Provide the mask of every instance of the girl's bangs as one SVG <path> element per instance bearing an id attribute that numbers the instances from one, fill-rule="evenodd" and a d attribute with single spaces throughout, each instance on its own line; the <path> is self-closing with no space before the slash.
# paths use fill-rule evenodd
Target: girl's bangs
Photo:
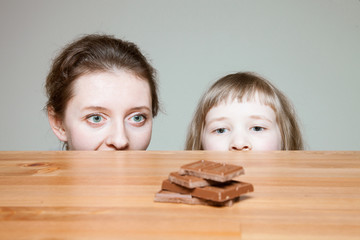
<path id="1" fill-rule="evenodd" d="M 271 107 L 276 113 L 276 105 L 278 105 L 276 99 L 277 99 L 274 92 L 269 89 L 262 89 L 264 88 L 259 89 L 254 86 L 250 86 L 252 87 L 237 89 L 238 88 L 227 89 L 218 93 L 213 100 L 212 104 L 209 104 L 213 106 L 212 107 L 216 106 L 221 103 L 229 100 L 232 101 L 236 100 L 240 102 L 247 102 L 258 101 L 262 104 Z"/>

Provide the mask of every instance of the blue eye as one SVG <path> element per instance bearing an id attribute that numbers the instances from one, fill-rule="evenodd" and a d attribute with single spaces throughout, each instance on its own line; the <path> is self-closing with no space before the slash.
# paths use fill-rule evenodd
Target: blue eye
<path id="1" fill-rule="evenodd" d="M 98 123 L 102 122 L 103 118 L 102 116 L 98 115 L 95 115 L 91 116 L 88 118 L 90 122 L 94 123 Z"/>
<path id="2" fill-rule="evenodd" d="M 219 128 L 214 131 L 217 132 L 215 133 L 222 134 L 228 131 L 226 128 Z"/>
<path id="3" fill-rule="evenodd" d="M 256 126 L 254 127 L 253 127 L 250 129 L 256 132 L 259 132 L 265 130 L 263 127 Z"/>
<path id="4" fill-rule="evenodd" d="M 145 119 L 146 118 L 142 115 L 136 115 L 132 117 L 132 120 L 137 123 L 143 122 Z"/>

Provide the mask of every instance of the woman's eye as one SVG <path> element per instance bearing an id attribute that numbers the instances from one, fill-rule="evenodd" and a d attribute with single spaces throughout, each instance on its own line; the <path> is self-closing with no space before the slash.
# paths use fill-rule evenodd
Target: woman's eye
<path id="1" fill-rule="evenodd" d="M 91 115 L 93 116 L 89 116 L 87 119 L 92 123 L 101 123 L 103 121 L 103 117 L 99 115 Z"/>
<path id="2" fill-rule="evenodd" d="M 250 129 L 256 132 L 262 131 L 266 129 L 265 128 L 257 126 L 253 127 Z"/>
<path id="3" fill-rule="evenodd" d="M 132 120 L 136 123 L 140 123 L 144 121 L 145 120 L 145 116 L 141 115 L 136 115 L 132 117 Z"/>
<path id="4" fill-rule="evenodd" d="M 217 132 L 215 133 L 222 134 L 228 131 L 226 128 L 219 128 L 214 131 Z"/>

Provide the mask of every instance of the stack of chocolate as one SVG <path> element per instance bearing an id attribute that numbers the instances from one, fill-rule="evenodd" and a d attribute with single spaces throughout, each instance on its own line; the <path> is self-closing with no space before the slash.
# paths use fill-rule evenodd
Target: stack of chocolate
<path id="1" fill-rule="evenodd" d="M 244 173 L 243 167 L 235 165 L 220 163 L 204 160 L 199 161 L 182 166 L 178 172 L 172 172 L 167 179 L 163 181 L 161 190 L 155 194 L 155 202 L 166 202 L 192 204 L 196 204 L 216 206 L 231 206 L 234 202 L 238 201 L 241 195 L 254 191 L 252 184 L 234 180 L 232 179 Z"/>

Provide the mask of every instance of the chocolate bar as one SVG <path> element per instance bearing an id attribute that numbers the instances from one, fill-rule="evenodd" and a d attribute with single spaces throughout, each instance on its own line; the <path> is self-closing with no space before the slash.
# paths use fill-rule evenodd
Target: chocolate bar
<path id="1" fill-rule="evenodd" d="M 182 194 L 191 194 L 194 189 L 187 188 L 171 182 L 169 179 L 167 179 L 162 182 L 162 186 L 161 189 Z"/>
<path id="2" fill-rule="evenodd" d="M 193 196 L 201 198 L 218 202 L 221 202 L 236 198 L 240 196 L 249 192 L 253 192 L 254 190 L 252 184 L 243 182 L 234 181 L 230 181 L 230 182 L 222 184 L 223 185 L 213 186 L 208 186 L 200 188 L 196 188 L 191 194 Z"/>
<path id="3" fill-rule="evenodd" d="M 163 181 L 162 185 L 162 189 L 182 194 L 190 194 L 191 196 L 213 201 L 218 202 L 222 202 L 236 198 L 243 194 L 254 191 L 252 184 L 243 182 L 235 181 L 234 180 L 224 183 L 220 183 L 216 185 L 210 186 L 200 187 L 192 189 L 187 188 L 176 184 L 167 179 Z"/>
<path id="4" fill-rule="evenodd" d="M 180 168 L 179 172 L 172 172 L 167 179 L 162 182 L 161 190 L 155 194 L 155 202 L 162 202 L 196 204 L 218 206 L 231 206 L 232 204 L 240 199 L 240 195 L 254 191 L 253 184 L 233 180 L 233 178 L 245 173 L 244 172 L 244 168 L 240 166 L 203 160 L 184 165 Z"/>
<path id="5" fill-rule="evenodd" d="M 186 175 L 182 175 L 177 172 L 172 172 L 168 177 L 170 181 L 177 184 L 188 188 L 192 188 L 208 186 L 212 184 L 214 184 L 214 182 L 210 180 L 208 180 L 194 176 Z"/>
<path id="6" fill-rule="evenodd" d="M 181 203 L 193 205 L 200 205 L 217 206 L 221 207 L 222 206 L 232 206 L 235 202 L 239 201 L 239 198 L 237 198 L 230 200 L 222 202 L 216 202 L 205 200 L 195 197 L 194 197 L 189 194 L 182 194 L 169 191 L 165 190 L 160 190 L 159 192 L 155 194 L 154 202 L 179 203 Z"/>
<path id="7" fill-rule="evenodd" d="M 189 175 L 220 182 L 225 182 L 244 173 L 243 167 L 224 163 L 220 163 L 203 160 L 202 160 L 182 166 L 179 171 L 179 174 L 184 175 Z"/>

